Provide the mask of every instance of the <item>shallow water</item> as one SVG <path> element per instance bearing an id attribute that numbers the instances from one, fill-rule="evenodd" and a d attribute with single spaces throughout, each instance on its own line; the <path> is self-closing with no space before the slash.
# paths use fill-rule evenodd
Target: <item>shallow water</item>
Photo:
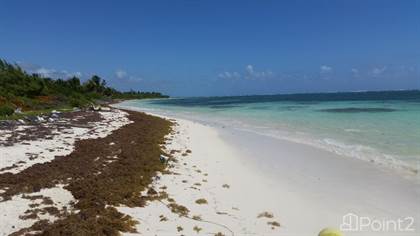
<path id="1" fill-rule="evenodd" d="M 227 97 L 185 98 L 150 100 L 133 100 L 122 103 L 123 106 L 137 107 L 166 115 L 172 115 L 239 129 L 246 130 L 274 137 L 307 144 L 331 151 L 342 155 L 368 161 L 380 165 L 416 174 L 419 170 L 420 156 L 420 91 L 397 91 L 391 92 L 338 93 L 259 96 Z"/>

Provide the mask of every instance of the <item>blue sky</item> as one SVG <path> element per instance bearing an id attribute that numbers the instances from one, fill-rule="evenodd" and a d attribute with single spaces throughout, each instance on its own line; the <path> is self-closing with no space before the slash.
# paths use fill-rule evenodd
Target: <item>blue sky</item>
<path id="1" fill-rule="evenodd" d="M 176 96 L 234 95 L 332 91 L 379 90 L 394 89 L 420 89 L 420 1 L 369 0 L 285 1 L 208 1 L 201 0 L 178 1 L 29 1 L 1 1 L 0 22 L 0 58 L 17 63 L 29 71 L 55 77 L 79 76 L 84 79 L 96 73 L 118 89 L 155 90 Z"/>

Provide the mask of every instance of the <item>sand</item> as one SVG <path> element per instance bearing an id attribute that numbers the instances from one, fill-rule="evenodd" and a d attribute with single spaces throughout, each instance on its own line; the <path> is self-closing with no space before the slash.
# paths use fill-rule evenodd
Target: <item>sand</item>
<path id="1" fill-rule="evenodd" d="M 117 129 L 130 122 L 127 118 L 126 113 L 120 110 L 114 110 L 111 112 L 98 112 L 104 120 L 97 122 L 91 122 L 85 127 L 78 127 L 70 126 L 64 129 L 55 129 L 51 139 L 47 139 L 43 138 L 34 140 L 21 140 L 14 142 L 12 146 L 1 146 L 0 174 L 7 173 L 5 172 L 16 174 L 33 165 L 48 162 L 52 160 L 57 156 L 64 156 L 70 154 L 73 150 L 74 144 L 76 140 L 100 138 L 108 135 Z M 4 140 L 14 132 L 20 131 L 23 132 L 31 128 L 31 125 L 23 125 L 21 126 L 17 126 L 15 130 L 0 130 L 0 140 Z M 54 127 L 55 123 L 46 123 L 42 125 L 47 129 Z M 64 123 L 67 120 L 62 119 Z"/>
<path id="2" fill-rule="evenodd" d="M 218 136 L 214 129 L 195 123 L 183 120 L 177 120 L 176 132 L 179 132 L 171 144 L 165 147 L 169 150 L 182 150 L 176 155 L 178 161 L 172 170 L 179 174 L 171 175 L 162 175 L 154 185 L 155 189 L 165 188 L 170 197 L 175 199 L 177 203 L 186 206 L 190 211 L 189 218 L 173 214 L 165 205 L 158 201 L 150 202 L 146 208 L 130 208 L 122 207 L 118 209 L 140 221 L 138 228 L 139 233 L 149 235 L 155 234 L 160 235 L 174 235 L 179 225 L 183 230 L 178 234 L 191 235 L 198 233 L 193 228 L 200 229 L 200 234 L 215 234 L 221 231 L 224 235 L 241 234 L 267 234 L 278 232 L 278 227 L 273 228 L 266 222 L 279 221 L 280 212 L 275 212 L 273 218 L 258 218 L 258 215 L 264 212 L 273 212 L 272 204 L 277 200 L 270 197 L 260 203 L 256 204 L 257 200 L 270 193 L 268 186 L 262 185 L 265 181 L 258 176 L 250 175 L 248 170 L 241 164 L 240 159 L 236 158 L 235 151 L 225 144 Z M 204 204 L 196 204 L 197 199 L 204 199 L 208 202 Z M 191 154 L 182 156 L 188 149 L 192 150 Z M 194 216 L 202 218 L 194 221 Z M 167 218 L 163 222 L 162 217 Z"/>
<path id="3" fill-rule="evenodd" d="M 39 217 L 25 219 L 21 217 L 31 214 L 26 211 L 38 209 L 39 210 L 45 207 L 55 207 L 63 214 L 69 214 L 72 210 L 70 203 L 75 201 L 71 193 L 63 188 L 63 185 L 57 185 L 56 187 L 43 189 L 36 193 L 15 195 L 11 200 L 0 202 L 0 207 L 1 211 L 0 216 L 0 235 L 8 235 L 21 229 L 29 227 L 34 223 L 40 220 L 47 220 L 51 222 L 55 221 L 57 217 L 46 212 L 45 214 L 38 214 Z M 52 200 L 52 202 L 45 204 L 42 199 L 28 199 L 28 197 L 41 196 L 46 197 Z M 36 204 L 36 207 L 31 207 L 31 204 Z"/>
<path id="4" fill-rule="evenodd" d="M 76 140 L 104 138 L 109 135 L 114 131 L 127 124 L 132 123 L 128 118 L 128 113 L 117 109 L 105 112 L 98 112 L 101 118 L 100 121 L 90 122 L 84 127 L 77 127 L 77 122 L 75 121 L 69 124 L 67 119 L 60 119 L 60 122 L 64 122 L 66 129 L 61 126 L 58 128 L 51 122 L 34 125 L 20 125 L 11 130 L 1 129 L 1 141 L 9 145 L 0 145 L 0 169 L 4 168 L 0 173 L 2 175 L 15 176 L 23 171 L 37 164 L 40 166 L 44 163 L 50 162 L 58 156 L 66 156 L 73 152 Z M 71 192 L 65 189 L 66 185 L 58 183 L 53 187 L 40 189 L 32 193 L 12 195 L 10 199 L 0 197 L 0 235 L 8 235 L 31 226 L 36 222 L 43 220 L 53 222 L 61 217 L 74 212 L 73 205 L 76 201 Z M 20 132 L 25 135 L 35 130 L 39 131 L 41 127 L 43 131 L 51 129 L 55 135 L 50 135 L 49 131 L 42 134 L 35 133 L 30 139 L 26 138 L 16 138 L 16 140 L 11 142 L 6 140 L 14 132 Z M 0 188 L 0 193 L 4 193 L 10 187 Z M 47 171 L 40 173 L 47 176 Z M 38 178 L 35 172 L 34 178 Z M 48 200 L 44 202 L 44 197 Z M 34 213 L 32 217 L 30 215 Z"/>
<path id="5" fill-rule="evenodd" d="M 326 227 L 339 228 L 344 214 L 355 213 L 360 216 L 367 216 L 374 220 L 396 220 L 412 216 L 414 220 L 413 228 L 417 229 L 420 212 L 420 185 L 418 179 L 405 179 L 389 170 L 385 170 L 359 160 L 347 158 L 329 152 L 304 145 L 228 128 L 215 127 L 184 119 L 165 117 L 175 120 L 178 125 L 174 127 L 174 133 L 163 147 L 168 153 L 172 152 L 177 162 L 169 162 L 169 174 L 161 172 L 150 187 L 158 191 L 166 191 L 168 198 L 148 202 L 145 207 L 135 207 L 119 206 L 117 210 L 129 215 L 140 223 L 136 225 L 138 233 L 121 233 L 125 235 L 303 235 L 317 235 L 320 230 Z M 31 225 L 35 221 L 21 218 L 30 207 L 29 204 L 38 203 L 36 199 L 30 200 L 20 194 L 0 203 L 2 214 L 0 220 L 0 231 L 5 235 Z M 55 155 L 65 155 L 73 150 L 72 142 L 80 138 L 104 137 L 125 124 L 130 122 L 123 111 L 115 111 L 111 113 L 104 113 L 105 121 L 95 125 L 95 131 L 82 131 L 75 127 L 58 138 L 68 139 L 64 150 L 57 148 L 60 152 Z M 51 188 L 41 190 L 42 194 L 51 198 L 53 205 L 64 212 L 71 212 L 70 203 L 75 199 L 61 184 Z M 7 167 L 25 160 L 24 165 L 5 171 L 17 173 L 37 163 L 46 162 L 55 156 L 40 158 L 31 163 L 28 155 L 18 156 L 23 152 L 18 144 L 8 147 L 1 147 L 1 152 L 16 155 L 18 159 L 2 163 L 2 167 Z M 412 232 L 388 231 L 345 232 L 345 235 L 418 235 L 418 231 Z M 188 213 L 184 215 L 173 213 L 167 206 L 173 202 L 188 208 Z M 44 213 L 40 218 L 54 221 L 57 217 Z M 35 141 L 29 141 L 30 153 L 36 151 Z M 63 145 L 56 140 L 50 145 Z"/>
<path id="6" fill-rule="evenodd" d="M 227 128 L 222 129 L 183 119 L 176 118 L 178 132 L 171 144 L 165 147 L 169 150 L 182 150 L 175 155 L 178 160 L 171 170 L 177 174 L 163 175 L 155 181 L 153 188 L 163 189 L 179 204 L 186 206 L 190 211 L 187 217 L 182 217 L 171 212 L 167 207 L 168 202 L 152 201 L 144 208 L 130 208 L 122 206 L 117 208 L 140 222 L 137 228 L 139 234 L 152 235 L 213 235 L 219 232 L 225 235 L 316 235 L 325 227 L 339 228 L 344 215 L 352 213 L 375 220 L 395 220 L 413 217 L 414 221 L 412 228 L 417 229 L 420 212 L 419 202 L 420 194 L 418 181 L 405 179 L 389 171 L 380 169 L 376 166 L 308 146 Z M 407 231 L 403 232 L 390 230 L 374 232 L 369 228 L 364 228 L 365 232 L 345 232 L 345 235 L 418 235 L 418 231 Z M 196 204 L 197 199 L 205 199 L 208 204 Z M 280 227 L 270 225 L 269 222 L 278 222 Z M 270 218 L 257 216 L 265 212 Z M 193 153 L 181 155 L 188 149 Z"/>

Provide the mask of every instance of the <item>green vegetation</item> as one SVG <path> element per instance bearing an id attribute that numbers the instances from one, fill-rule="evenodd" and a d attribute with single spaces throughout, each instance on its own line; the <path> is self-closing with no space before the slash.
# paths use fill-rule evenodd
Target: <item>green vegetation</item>
<path id="1" fill-rule="evenodd" d="M 60 79 L 44 78 L 37 74 L 29 74 L 17 65 L 14 65 L 0 59 L 0 117 L 7 117 L 12 116 L 16 109 L 21 109 L 22 112 L 64 108 L 83 107 L 93 104 L 100 100 L 105 101 L 109 101 L 113 99 L 132 99 L 155 98 L 161 98 L 168 97 L 156 92 L 140 92 L 136 91 L 122 92 L 107 86 L 106 81 L 95 75 L 88 80 L 82 83 L 80 79 L 76 77 L 65 79 Z"/>
<path id="2" fill-rule="evenodd" d="M 9 116 L 13 114 L 14 112 L 14 111 L 13 107 L 9 104 L 3 104 L 5 105 L 0 106 L 0 116 Z"/>

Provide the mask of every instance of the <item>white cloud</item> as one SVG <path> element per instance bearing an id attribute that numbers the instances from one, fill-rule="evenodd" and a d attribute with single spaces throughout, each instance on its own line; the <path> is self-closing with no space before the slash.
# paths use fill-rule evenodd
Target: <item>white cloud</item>
<path id="1" fill-rule="evenodd" d="M 42 77 L 48 78 L 59 79 L 57 78 L 65 79 L 76 76 L 77 77 L 81 77 L 84 75 L 80 72 L 70 72 L 66 70 L 61 70 L 61 71 L 40 66 L 33 64 L 21 62 L 18 62 L 18 65 L 29 74 L 37 74 Z"/>
<path id="2" fill-rule="evenodd" d="M 227 72 L 223 72 L 218 75 L 219 78 L 226 79 L 237 79 L 241 78 L 241 75 L 237 72 L 229 72 L 225 71 Z"/>
<path id="3" fill-rule="evenodd" d="M 122 79 L 127 77 L 127 72 L 123 70 L 118 70 L 115 72 L 115 76 L 119 79 Z"/>
<path id="4" fill-rule="evenodd" d="M 128 79 L 130 81 L 136 82 L 143 81 L 143 78 L 141 77 L 129 76 Z"/>
<path id="5" fill-rule="evenodd" d="M 351 71 L 354 77 L 359 77 L 359 70 L 356 68 L 352 68 Z"/>
<path id="6" fill-rule="evenodd" d="M 66 70 L 58 71 L 54 69 L 50 69 L 42 67 L 39 67 L 39 68 L 28 70 L 27 71 L 28 73 L 33 74 L 37 74 L 42 77 L 58 79 L 58 78 L 65 79 L 76 76 L 77 77 L 81 78 L 83 74 L 80 72 L 70 72 Z"/>
<path id="7" fill-rule="evenodd" d="M 325 65 L 321 65 L 323 66 L 320 66 L 320 72 L 323 73 L 328 73 L 332 72 L 333 68 L 329 66 Z"/>
<path id="8" fill-rule="evenodd" d="M 274 74 L 269 70 L 259 72 L 255 70 L 254 69 L 253 65 L 247 65 L 245 69 L 245 78 L 250 79 L 263 79 L 271 77 Z"/>
<path id="9" fill-rule="evenodd" d="M 381 67 L 376 67 L 372 69 L 371 74 L 372 76 L 376 77 L 382 75 L 387 69 L 387 67 L 385 66 Z"/>
<path id="10" fill-rule="evenodd" d="M 63 70 L 59 72 L 54 73 L 57 74 L 55 75 L 61 74 L 62 78 L 78 77 L 79 77 L 79 78 L 83 76 L 84 75 L 80 72 L 68 72 L 67 70 Z"/>
<path id="11" fill-rule="evenodd" d="M 36 69 L 31 72 L 34 73 L 44 77 L 52 77 L 50 76 L 56 72 L 56 71 L 51 69 L 47 69 L 47 68 L 42 67 L 37 69 Z"/>
<path id="12" fill-rule="evenodd" d="M 218 77 L 222 79 L 242 79 L 240 78 L 247 79 L 263 79 L 268 78 L 273 76 L 273 74 L 270 70 L 262 71 L 260 72 L 255 70 L 253 65 L 247 65 L 245 68 L 243 73 L 235 72 L 230 72 L 226 71 L 218 74 Z"/>
<path id="13" fill-rule="evenodd" d="M 250 75 L 254 74 L 254 70 L 252 65 L 247 65 L 245 69 L 246 73 L 249 75 Z"/>
<path id="14" fill-rule="evenodd" d="M 129 75 L 125 70 L 118 70 L 116 71 L 115 72 L 115 77 L 119 79 L 127 81 L 138 82 L 143 80 L 143 78 L 136 76 Z"/>

